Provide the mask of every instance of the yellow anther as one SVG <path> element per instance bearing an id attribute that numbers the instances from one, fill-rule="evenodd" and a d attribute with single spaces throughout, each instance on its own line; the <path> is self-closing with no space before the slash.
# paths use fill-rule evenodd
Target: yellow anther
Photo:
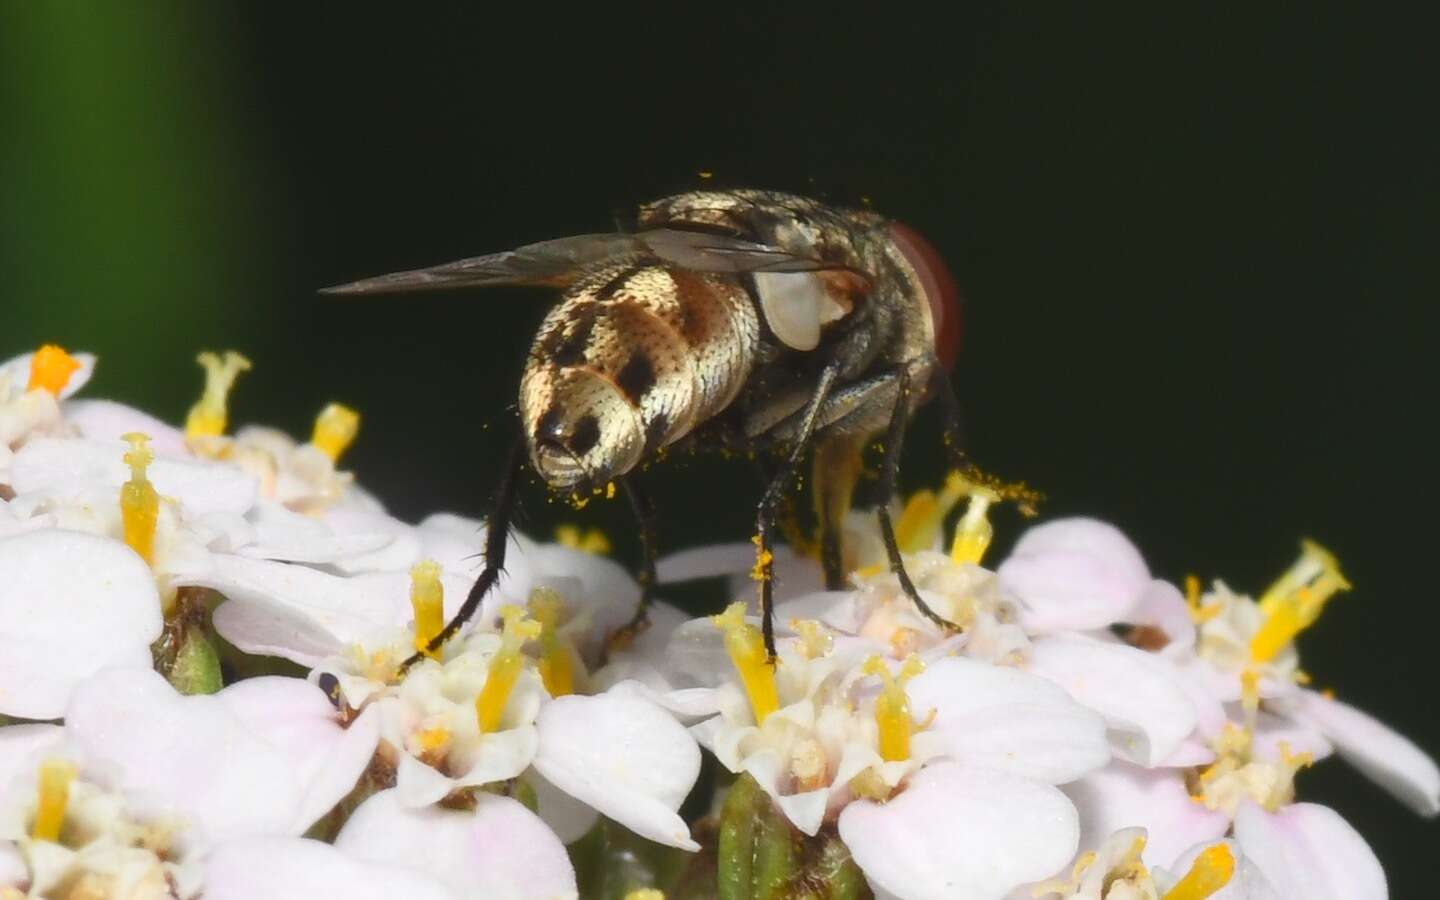
<path id="1" fill-rule="evenodd" d="M 565 605 L 560 595 L 551 588 L 539 587 L 532 591 L 527 606 L 530 615 L 541 627 L 539 638 L 540 649 L 539 672 L 549 694 L 553 697 L 568 695 L 575 692 L 577 658 L 569 640 L 558 632 L 565 615 Z"/>
<path id="2" fill-rule="evenodd" d="M 59 346 L 47 344 L 39 348 L 32 357 L 27 387 L 27 391 L 41 389 L 57 396 L 65 388 L 74 372 L 81 368 L 81 363 Z"/>
<path id="3" fill-rule="evenodd" d="M 988 507 L 1001 499 L 1001 495 L 991 488 L 983 486 L 971 486 L 969 493 L 969 504 L 957 527 L 951 550 L 951 559 L 961 563 L 979 564 L 993 538 L 993 527 L 987 517 Z"/>
<path id="4" fill-rule="evenodd" d="M 338 462 L 339 458 L 353 442 L 358 432 L 360 421 L 359 413 L 344 405 L 332 402 L 325 407 L 316 418 L 312 432 L 311 443 L 323 452 L 334 462 Z"/>
<path id="5" fill-rule="evenodd" d="M 223 357 L 212 352 L 201 352 L 197 358 L 198 363 L 205 369 L 206 379 L 201 398 L 189 411 L 186 422 L 185 431 L 187 437 L 221 436 L 226 429 L 228 417 L 227 404 L 229 392 L 239 374 L 251 368 L 250 361 L 236 351 L 227 351 Z"/>
<path id="6" fill-rule="evenodd" d="M 1265 621 L 1250 641 L 1251 658 L 1258 663 L 1270 662 L 1303 631 L 1317 620 L 1329 599 L 1336 593 L 1350 589 L 1351 585 L 1341 573 L 1336 558 L 1313 541 L 1302 541 L 1302 551 L 1298 560 L 1268 589 L 1258 604 Z"/>
<path id="7" fill-rule="evenodd" d="M 526 617 L 523 609 L 511 603 L 500 610 L 503 622 L 501 646 L 490 661 L 486 680 L 476 700 L 477 723 L 482 734 L 498 730 L 511 693 L 525 662 L 522 650 L 525 643 L 539 635 L 541 630 L 540 624 Z"/>
<path id="8" fill-rule="evenodd" d="M 568 548 L 596 555 L 606 555 L 611 551 L 612 545 L 605 533 L 599 528 L 592 528 L 582 531 L 578 526 L 571 524 L 561 524 L 555 528 L 556 542 Z"/>
<path id="9" fill-rule="evenodd" d="M 1234 858 L 1228 846 L 1222 843 L 1213 845 L 1202 852 L 1183 878 L 1163 896 L 1163 900 L 1204 900 L 1224 888 L 1233 876 L 1235 864 Z"/>
<path id="10" fill-rule="evenodd" d="M 756 561 L 750 573 L 752 581 L 760 582 L 769 580 L 771 576 L 770 568 L 773 563 L 773 553 L 767 549 L 761 549 L 761 538 L 759 534 L 752 536 L 751 542 L 757 546 Z"/>
<path id="11" fill-rule="evenodd" d="M 942 530 L 945 519 L 954 507 L 970 490 L 970 486 L 959 473 L 951 473 L 939 494 L 928 490 L 921 490 L 911 496 L 900 516 L 895 529 L 896 538 L 902 552 L 912 553 L 933 547 Z"/>
<path id="12" fill-rule="evenodd" d="M 817 620 L 797 620 L 790 620 L 790 626 L 798 635 L 796 643 L 801 654 L 807 659 L 818 659 L 824 657 L 832 650 L 833 638 L 828 628 Z"/>
<path id="13" fill-rule="evenodd" d="M 728 606 L 724 613 L 712 617 L 712 621 L 723 633 L 726 648 L 744 687 L 757 723 L 762 724 L 768 716 L 779 708 L 778 692 L 773 669 L 770 665 L 760 630 L 745 621 L 745 603 L 737 602 Z"/>
<path id="14" fill-rule="evenodd" d="M 898 677 L 892 675 L 886 663 L 877 655 L 867 659 L 863 668 L 865 674 L 879 677 L 882 682 L 882 693 L 876 698 L 875 717 L 879 733 L 879 753 L 886 761 L 902 761 L 910 758 L 910 741 L 916 725 L 910 714 L 909 703 L 905 690 L 905 683 L 925 669 L 918 656 L 912 654 L 903 663 Z"/>
<path id="15" fill-rule="evenodd" d="M 410 569 L 411 587 L 411 600 L 414 622 L 414 648 L 432 659 L 438 659 L 440 650 L 429 650 L 430 642 L 443 631 L 444 621 L 443 601 L 444 597 L 443 585 L 440 579 L 441 567 L 436 561 L 426 559 L 417 563 Z"/>
<path id="16" fill-rule="evenodd" d="M 434 727 L 415 733 L 412 738 L 414 746 L 419 755 L 433 755 L 448 748 L 453 738 L 452 734 L 448 729 L 441 727 Z"/>
<path id="17" fill-rule="evenodd" d="M 38 801 L 31 833 L 34 839 L 41 841 L 58 842 L 63 828 L 71 786 L 77 775 L 76 766 L 66 759 L 52 758 L 41 762 L 38 774 Z"/>
<path id="18" fill-rule="evenodd" d="M 1198 576 L 1192 574 L 1185 576 L 1185 600 L 1190 617 L 1194 623 L 1199 624 L 1206 622 L 1220 614 L 1224 607 L 1222 603 L 1212 603 L 1208 605 L 1202 605 L 1202 585 Z"/>
<path id="19" fill-rule="evenodd" d="M 867 767 L 848 781 L 847 785 L 854 796 L 879 802 L 887 800 L 892 791 L 891 786 L 886 783 L 875 767 Z"/>
<path id="20" fill-rule="evenodd" d="M 122 436 L 130 445 L 130 450 L 123 455 L 123 462 L 131 468 L 131 477 L 120 489 L 120 503 L 124 541 L 149 564 L 154 563 L 154 546 L 159 510 L 159 495 L 153 484 L 148 480 L 147 469 L 154 459 L 154 455 L 148 445 L 149 438 L 146 434 L 132 432 Z"/>
<path id="21" fill-rule="evenodd" d="M 642 888 L 629 891 L 625 896 L 624 900 L 665 900 L 665 895 L 662 891 L 652 888 Z"/>

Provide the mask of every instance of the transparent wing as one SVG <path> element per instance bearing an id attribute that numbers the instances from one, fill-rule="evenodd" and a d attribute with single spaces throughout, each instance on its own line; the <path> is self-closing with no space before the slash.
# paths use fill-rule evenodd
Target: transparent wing
<path id="1" fill-rule="evenodd" d="M 796 255 L 775 247 L 723 235 L 674 229 L 656 229 L 632 234 L 588 234 L 550 240 L 499 253 L 462 260 L 426 268 L 383 275 L 320 290 L 328 295 L 361 295 L 502 285 L 567 286 L 593 266 L 621 257 L 647 256 L 692 271 L 724 273 L 784 273 L 834 271 L 846 273 L 868 286 L 869 276 L 822 260 Z"/>

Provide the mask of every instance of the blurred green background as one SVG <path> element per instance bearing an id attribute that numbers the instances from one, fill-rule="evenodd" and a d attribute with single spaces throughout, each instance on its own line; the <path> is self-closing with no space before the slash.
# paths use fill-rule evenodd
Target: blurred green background
<path id="1" fill-rule="evenodd" d="M 235 393 L 232 417 L 304 432 L 323 402 L 342 399 L 366 417 L 348 464 L 402 516 L 483 509 L 512 420 L 518 369 L 548 297 L 519 291 L 340 302 L 314 296 L 323 285 L 608 226 L 633 203 L 696 186 L 704 169 L 720 184 L 766 186 L 873 204 L 923 231 L 951 261 L 968 302 L 958 379 L 978 460 L 1045 489 L 1048 515 L 1087 513 L 1113 520 L 1135 537 L 1159 575 L 1222 576 L 1238 589 L 1260 590 L 1309 534 L 1337 551 L 1356 585 L 1302 641 L 1307 671 L 1435 750 L 1440 748 L 1436 707 L 1433 444 L 1437 189 L 1433 59 L 1422 24 L 1377 11 L 967 6 L 946 23 L 890 3 L 857 17 L 836 6 L 748 12 L 742 7 L 576 15 L 550 6 L 474 9 L 159 2 L 146 4 L 12 3 L 0 7 L 0 359 L 50 340 L 102 357 L 90 394 L 137 403 L 177 421 L 198 392 L 197 349 L 241 348 L 257 364 Z M 1436 825 L 1419 822 L 1336 763 L 1301 777 L 1302 794 L 1337 806 L 1376 846 L 1400 898 L 1434 888 Z M 669 547 L 748 536 L 754 474 L 715 462 L 683 460 L 655 476 Z M 907 445 L 907 489 L 942 474 L 929 415 Z M 529 490 L 524 529 L 542 535 L 575 514 Z M 621 556 L 633 558 L 632 529 L 616 505 L 589 507 L 582 520 L 611 527 Z M 1002 515 L 1000 553 L 1021 526 Z"/>

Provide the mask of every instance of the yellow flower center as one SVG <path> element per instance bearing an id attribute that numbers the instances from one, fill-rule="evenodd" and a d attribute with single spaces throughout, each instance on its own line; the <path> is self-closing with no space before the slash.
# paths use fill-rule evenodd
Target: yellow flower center
<path id="1" fill-rule="evenodd" d="M 1341 573 L 1336 558 L 1313 541 L 1302 541 L 1302 551 L 1298 560 L 1260 597 L 1259 606 L 1264 622 L 1250 641 L 1250 656 L 1257 664 L 1271 661 L 1301 633 L 1318 619 L 1327 601 L 1338 592 L 1348 590 L 1351 586 Z"/>
<path id="2" fill-rule="evenodd" d="M 487 678 L 475 702 L 478 727 L 481 733 L 490 733 L 498 730 L 514 686 L 526 662 L 522 650 L 525 643 L 539 635 L 541 630 L 540 624 L 526 617 L 523 609 L 510 603 L 500 610 L 503 622 L 501 647 L 490 660 Z"/>
<path id="3" fill-rule="evenodd" d="M 737 601 L 729 606 L 724 613 L 712 617 L 712 622 L 723 632 L 725 646 L 744 688 L 757 724 L 762 724 L 768 716 L 780 708 L 774 670 L 769 663 L 760 630 L 745 621 L 745 603 Z"/>
<path id="4" fill-rule="evenodd" d="M 410 569 L 411 585 L 411 601 L 414 619 L 414 645 L 416 650 L 434 659 L 438 659 L 440 650 L 429 650 L 429 644 L 442 631 L 444 624 L 443 599 L 443 585 L 440 580 L 441 566 L 433 560 L 421 560 Z"/>
<path id="5" fill-rule="evenodd" d="M 76 766 L 68 760 L 53 758 L 41 762 L 38 774 L 38 801 L 31 833 L 35 840 L 58 843 L 63 827 L 71 786 L 77 775 Z"/>
<path id="6" fill-rule="evenodd" d="M 597 527 L 582 531 L 578 526 L 571 524 L 563 524 L 556 527 L 555 532 L 556 542 L 566 547 L 595 555 L 605 555 L 611 552 L 611 543 L 603 531 Z"/>
<path id="7" fill-rule="evenodd" d="M 1202 852 L 1182 879 L 1163 896 L 1162 900 L 1204 900 L 1224 888 L 1232 878 L 1235 866 L 1234 856 L 1226 844 L 1215 844 Z"/>
<path id="8" fill-rule="evenodd" d="M 816 620 L 802 620 L 796 619 L 789 622 L 790 626 L 797 634 L 796 644 L 799 651 L 806 659 L 814 660 L 828 655 L 833 645 L 833 638 L 828 628 Z"/>
<path id="9" fill-rule="evenodd" d="M 912 654 L 903 663 L 898 677 L 892 675 L 886 663 L 877 655 L 869 657 L 864 664 L 863 673 L 879 677 L 882 683 L 882 691 L 876 700 L 875 711 L 880 756 L 887 761 L 902 761 L 910 758 L 910 744 L 916 725 L 911 715 L 904 684 L 923 671 L 924 666 L 918 656 Z"/>
<path id="10" fill-rule="evenodd" d="M 159 495 L 147 476 L 148 465 L 153 462 L 154 456 L 148 445 L 149 438 L 146 434 L 132 432 L 122 436 L 130 445 L 130 450 L 124 454 L 123 461 L 131 468 L 131 477 L 120 489 L 120 503 L 124 541 L 149 564 L 154 564 L 154 547 L 159 509 Z"/>
<path id="11" fill-rule="evenodd" d="M 27 390 L 44 390 L 58 397 L 69 381 L 74 372 L 81 368 L 81 363 L 57 345 L 48 344 L 39 348 L 32 357 Z"/>
<path id="12" fill-rule="evenodd" d="M 1222 810 L 1233 816 L 1241 800 L 1249 799 L 1272 813 L 1294 799 L 1294 778 L 1300 769 L 1313 764 L 1313 756 L 1308 753 L 1291 754 L 1288 744 L 1281 742 L 1279 746 L 1281 757 L 1278 762 L 1256 759 L 1253 754 L 1255 732 L 1260 702 L 1258 673 L 1251 669 L 1241 674 L 1244 723 L 1241 727 L 1230 722 L 1211 745 L 1217 757 L 1214 762 L 1200 771 L 1191 791 L 1193 800 L 1212 810 Z"/>
<path id="13" fill-rule="evenodd" d="M 251 362 L 236 351 L 227 351 L 223 357 L 212 352 L 202 352 L 197 358 L 198 363 L 206 370 L 206 381 L 200 400 L 189 410 L 184 433 L 190 438 L 219 436 L 225 432 L 228 418 L 227 403 L 230 390 L 239 374 L 251 368 Z"/>
<path id="14" fill-rule="evenodd" d="M 339 458 L 353 442 L 358 432 L 360 421 L 359 413 L 344 405 L 332 402 L 325 407 L 316 418 L 312 432 L 311 443 L 320 450 L 334 462 L 338 462 Z"/>
<path id="15" fill-rule="evenodd" d="M 539 672 L 548 693 L 554 698 L 575 693 L 577 674 L 584 675 L 583 668 L 568 638 L 558 631 L 565 617 L 565 606 L 562 597 L 552 589 L 540 587 L 533 590 L 527 605 L 528 613 L 540 626 L 539 642 L 540 648 Z"/>

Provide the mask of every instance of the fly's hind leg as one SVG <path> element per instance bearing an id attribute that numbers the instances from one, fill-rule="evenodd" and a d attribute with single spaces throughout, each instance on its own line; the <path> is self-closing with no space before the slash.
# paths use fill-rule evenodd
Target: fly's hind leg
<path id="1" fill-rule="evenodd" d="M 649 627 L 649 610 L 654 598 L 656 582 L 656 561 L 658 556 L 657 513 L 652 500 L 632 474 L 618 480 L 640 528 L 641 554 L 641 564 L 636 576 L 640 589 L 640 596 L 633 616 L 627 623 L 609 635 L 604 650 L 606 656 L 625 647 Z"/>
<path id="2" fill-rule="evenodd" d="M 523 436 L 512 447 L 493 507 L 486 519 L 486 533 L 484 551 L 484 566 L 460 609 L 441 631 L 430 640 L 424 651 L 415 653 L 403 662 L 398 672 L 402 676 L 413 665 L 428 654 L 436 652 L 456 634 L 477 612 L 484 598 L 496 584 L 503 570 L 510 527 L 514 513 L 519 477 L 526 455 Z"/>

